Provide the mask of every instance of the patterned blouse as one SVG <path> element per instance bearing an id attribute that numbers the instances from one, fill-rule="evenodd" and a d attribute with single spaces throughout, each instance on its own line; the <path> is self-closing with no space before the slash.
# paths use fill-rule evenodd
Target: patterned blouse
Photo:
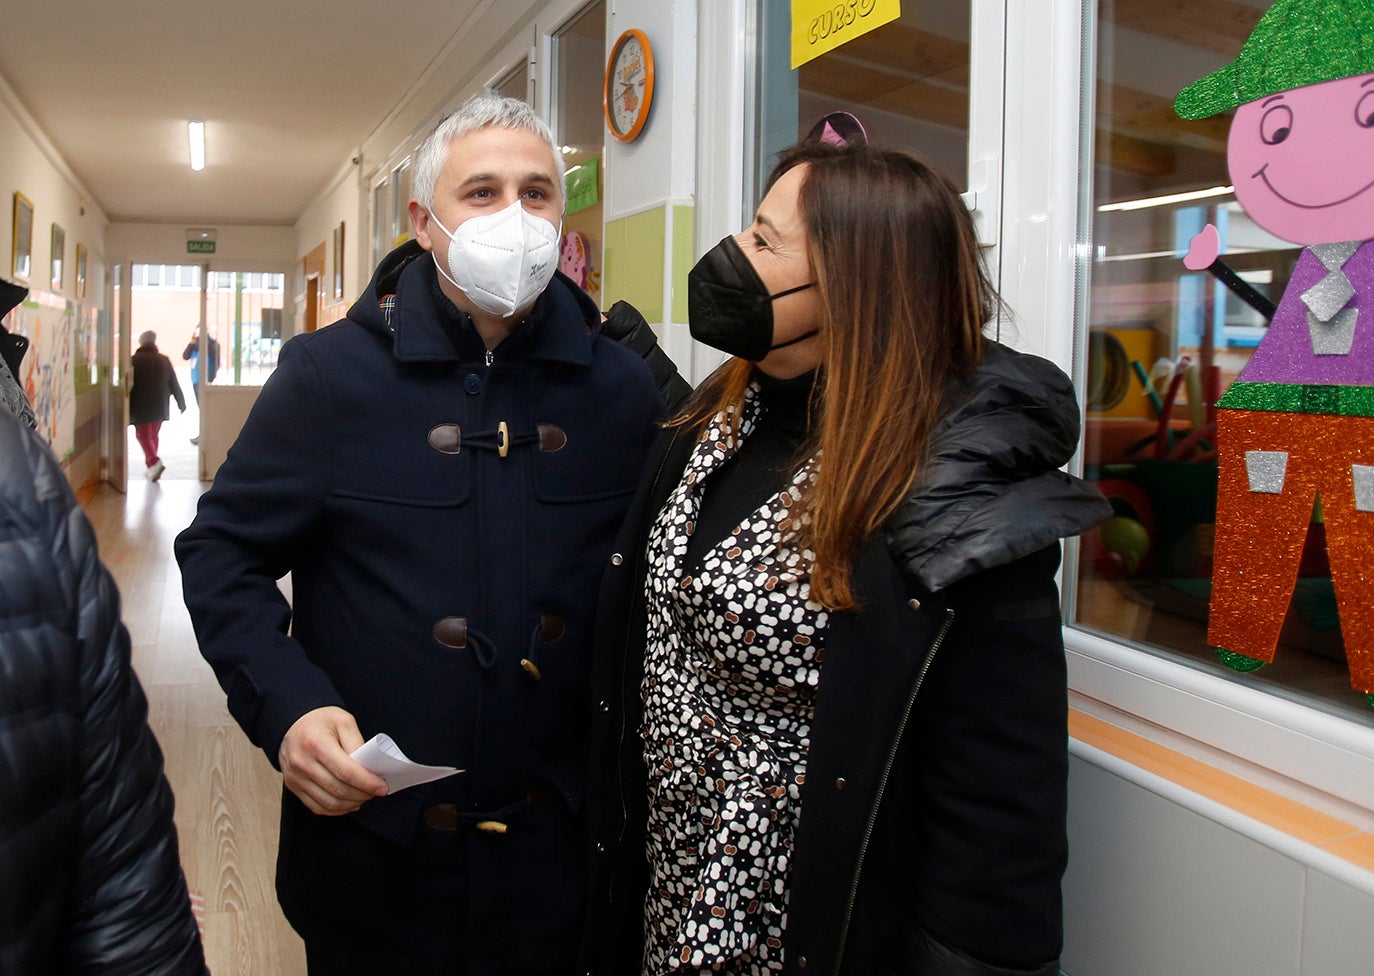
<path id="1" fill-rule="evenodd" d="M 651 527 L 646 594 L 649 606 L 642 735 L 649 782 L 648 854 L 652 876 L 646 903 L 645 974 L 709 972 L 757 975 L 781 970 L 791 844 L 796 827 L 828 614 L 809 598 L 808 572 L 813 556 L 789 543 L 790 510 L 814 476 L 812 461 L 694 565 L 686 565 L 687 546 L 711 475 L 738 450 L 726 444 L 724 417 L 717 417 L 694 449 L 683 478 Z M 762 410 L 757 387 L 750 389 L 741 419 L 740 441 L 752 433 Z"/>

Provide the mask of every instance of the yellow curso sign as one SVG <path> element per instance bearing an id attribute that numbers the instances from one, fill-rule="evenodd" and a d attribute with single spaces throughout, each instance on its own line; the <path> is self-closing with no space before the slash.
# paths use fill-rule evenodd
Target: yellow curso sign
<path id="1" fill-rule="evenodd" d="M 900 17 L 900 0 L 792 0 L 792 69 L 797 67 L 863 34 Z"/>

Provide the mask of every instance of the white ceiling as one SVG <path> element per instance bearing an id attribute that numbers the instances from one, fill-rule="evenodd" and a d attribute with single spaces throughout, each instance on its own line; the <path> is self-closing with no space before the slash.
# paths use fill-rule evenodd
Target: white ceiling
<path id="1" fill-rule="evenodd" d="M 111 221 L 293 225 L 360 145 L 400 107 L 476 8 L 488 6 L 480 0 L 235 0 L 220 4 L 151 0 L 18 0 L 7 4 L 0 34 L 0 74 Z M 186 123 L 192 118 L 206 120 L 207 167 L 199 173 L 189 168 Z"/>

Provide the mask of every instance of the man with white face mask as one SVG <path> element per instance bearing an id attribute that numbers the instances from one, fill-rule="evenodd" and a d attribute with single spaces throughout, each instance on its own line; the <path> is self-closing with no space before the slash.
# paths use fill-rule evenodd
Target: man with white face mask
<path id="1" fill-rule="evenodd" d="M 228 694 L 229 710 L 284 776 L 277 889 L 286 916 L 305 940 L 310 974 L 562 974 L 573 966 L 585 877 L 581 813 L 590 716 L 587 675 L 597 586 L 666 396 L 686 389 L 680 378 L 661 393 L 643 358 L 603 335 L 596 305 L 556 270 L 563 203 L 563 167 L 551 133 L 530 107 L 515 100 L 478 95 L 441 124 L 417 152 L 410 214 L 416 238 L 388 256 L 346 319 L 288 342 L 237 442 L 176 548 L 201 649 Z M 416 763 L 460 768 L 462 773 L 393 793 L 349 754 L 377 734 L 386 734 Z M 293 573 L 293 603 L 288 607 L 275 582 Z"/>

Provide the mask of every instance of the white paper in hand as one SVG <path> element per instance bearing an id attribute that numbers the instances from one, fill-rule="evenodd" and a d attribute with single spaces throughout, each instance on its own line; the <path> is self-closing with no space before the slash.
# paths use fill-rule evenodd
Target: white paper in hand
<path id="1" fill-rule="evenodd" d="M 463 771 L 454 767 L 421 765 L 409 760 L 389 736 L 383 733 L 375 736 L 351 754 L 351 758 L 381 778 L 386 782 L 389 794 L 414 786 L 438 780 Z"/>

